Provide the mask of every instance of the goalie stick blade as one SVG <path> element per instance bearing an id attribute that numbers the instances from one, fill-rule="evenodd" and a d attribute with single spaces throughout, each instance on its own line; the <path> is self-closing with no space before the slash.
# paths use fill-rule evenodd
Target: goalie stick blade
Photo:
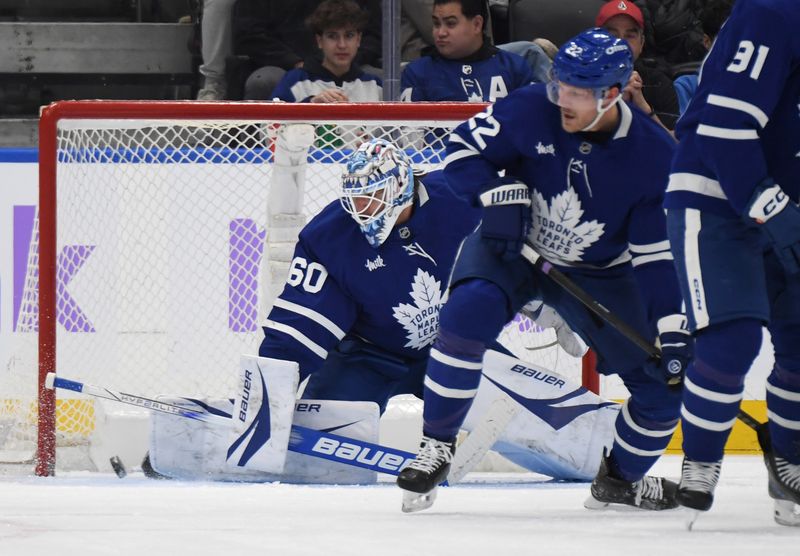
<path id="1" fill-rule="evenodd" d="M 800 527 L 800 506 L 789 500 L 780 500 L 776 499 L 774 502 L 774 519 L 776 523 L 786 526 Z"/>
<path id="2" fill-rule="evenodd" d="M 430 508 L 433 504 L 436 498 L 438 490 L 438 486 L 432 490 L 424 494 L 403 490 L 402 511 L 404 513 L 412 513 L 424 510 Z"/>

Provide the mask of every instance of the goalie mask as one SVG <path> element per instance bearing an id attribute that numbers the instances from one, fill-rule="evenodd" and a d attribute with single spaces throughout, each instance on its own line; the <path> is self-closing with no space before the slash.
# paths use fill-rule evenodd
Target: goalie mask
<path id="1" fill-rule="evenodd" d="M 559 106 L 572 107 L 593 105 L 597 111 L 597 116 L 593 122 L 584 128 L 584 132 L 594 126 L 603 114 L 621 99 L 620 94 L 606 106 L 602 106 L 609 89 L 616 86 L 621 90 L 626 86 L 633 72 L 633 55 L 626 41 L 615 37 L 602 28 L 593 28 L 579 34 L 568 41 L 560 48 L 554 59 L 550 79 L 547 85 L 547 93 L 550 101 Z"/>
<path id="2" fill-rule="evenodd" d="M 340 202 L 345 211 L 349 213 L 357 223 L 372 247 L 377 248 L 386 240 L 403 210 L 412 204 L 414 192 L 414 179 L 411 163 L 405 153 L 390 142 L 380 139 L 375 139 L 361 145 L 346 161 L 346 168 L 342 178 L 340 194 Z"/>

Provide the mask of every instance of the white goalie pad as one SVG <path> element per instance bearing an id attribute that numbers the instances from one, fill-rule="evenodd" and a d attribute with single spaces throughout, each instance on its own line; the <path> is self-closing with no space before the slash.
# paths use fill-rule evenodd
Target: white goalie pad
<path id="1" fill-rule="evenodd" d="M 299 365 L 295 362 L 243 355 L 240 361 L 239 381 L 232 414 L 234 425 L 226 456 L 226 463 L 233 468 L 246 468 L 254 470 L 280 473 L 283 469 L 292 421 L 294 401 L 299 381 Z"/>
<path id="2" fill-rule="evenodd" d="M 287 452 L 283 473 L 269 473 L 250 469 L 246 466 L 238 469 L 226 465 L 226 455 L 230 443 L 229 430 L 212 424 L 186 419 L 169 418 L 170 416 L 154 414 L 150 446 L 151 462 L 155 470 L 169 477 L 185 480 L 214 480 L 218 481 L 306 483 L 319 484 L 373 484 L 377 479 L 376 472 L 293 452 Z M 320 400 L 302 400 L 295 402 L 293 422 L 299 425 L 373 443 L 378 443 L 379 409 L 376 403 Z M 200 400 L 195 407 L 231 415 L 234 405 L 233 400 Z"/>
<path id="3" fill-rule="evenodd" d="M 255 472 L 279 472 L 283 470 L 289 440 L 295 396 L 299 377 L 297 363 L 250 356 L 242 356 L 240 361 L 239 382 L 235 399 L 216 399 L 162 398 L 162 400 L 200 412 L 206 412 L 230 419 L 229 424 L 208 423 L 161 413 L 154 413 L 151 420 L 150 457 L 154 469 L 168 476 L 179 478 L 207 478 L 224 468 L 233 474 L 245 476 Z"/>
<path id="4" fill-rule="evenodd" d="M 532 471 L 563 480 L 592 480 L 597 472 L 604 449 L 613 443 L 614 423 L 620 408 L 619 404 L 605 400 L 557 373 L 494 351 L 488 350 L 485 355 L 482 379 L 473 405 L 464 424 L 465 429 L 470 430 L 477 425 L 494 400 L 503 395 L 509 396 L 522 407 L 492 448 L 513 462 Z"/>

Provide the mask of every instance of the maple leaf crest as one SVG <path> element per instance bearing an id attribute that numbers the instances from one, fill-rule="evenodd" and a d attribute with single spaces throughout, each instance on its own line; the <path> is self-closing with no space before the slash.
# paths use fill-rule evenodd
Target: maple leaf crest
<path id="1" fill-rule="evenodd" d="M 533 226 L 529 236 L 536 250 L 556 262 L 574 262 L 582 260 L 584 252 L 602 236 L 605 226 L 596 220 L 580 222 L 583 215 L 580 199 L 571 185 L 568 189 L 558 194 L 549 204 L 537 190 L 533 190 Z"/>
<path id="2" fill-rule="evenodd" d="M 441 282 L 423 270 L 418 269 L 411 286 L 410 296 L 415 304 L 401 303 L 393 308 L 393 316 L 405 328 L 407 341 L 404 347 L 410 347 L 416 349 L 422 349 L 433 342 L 438 328 L 439 310 L 444 301 L 441 289 Z"/>

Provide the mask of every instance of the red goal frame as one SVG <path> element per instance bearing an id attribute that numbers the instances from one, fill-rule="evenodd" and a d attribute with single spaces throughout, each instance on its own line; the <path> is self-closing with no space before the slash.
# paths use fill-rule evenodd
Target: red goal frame
<path id="1" fill-rule="evenodd" d="M 40 243 L 39 262 L 38 405 L 38 431 L 35 473 L 40 476 L 54 475 L 56 454 L 55 392 L 45 387 L 45 376 L 56 369 L 57 241 L 57 210 L 58 195 L 57 172 L 57 130 L 60 121 L 82 119 L 155 120 L 242 120 L 277 119 L 362 121 L 367 117 L 378 119 L 432 121 L 443 119 L 454 120 L 467 120 L 488 105 L 481 103 L 399 103 L 317 104 L 207 102 L 186 101 L 59 101 L 41 109 L 39 128 L 39 201 Z M 591 358 L 585 358 L 583 364 L 583 385 L 597 393 L 599 381 Z"/>

